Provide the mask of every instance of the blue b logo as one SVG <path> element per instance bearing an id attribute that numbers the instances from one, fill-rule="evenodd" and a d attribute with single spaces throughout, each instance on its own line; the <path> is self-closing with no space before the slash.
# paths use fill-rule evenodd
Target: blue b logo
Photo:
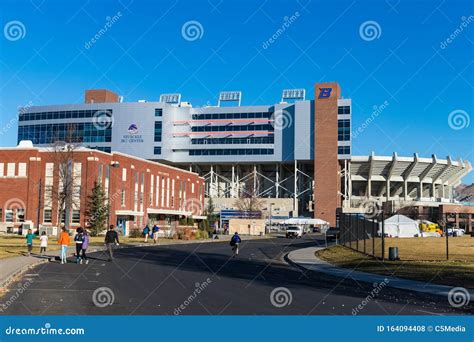
<path id="1" fill-rule="evenodd" d="M 329 98 L 331 94 L 332 90 L 332 88 L 320 88 L 320 91 L 318 99 L 319 98 Z"/>

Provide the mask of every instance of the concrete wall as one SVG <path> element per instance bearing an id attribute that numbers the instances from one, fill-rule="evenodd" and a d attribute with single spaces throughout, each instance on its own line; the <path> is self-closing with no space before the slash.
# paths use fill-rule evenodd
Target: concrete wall
<path id="1" fill-rule="evenodd" d="M 229 222 L 229 234 L 233 234 L 237 232 L 242 235 L 261 235 L 265 234 L 265 220 L 261 219 L 256 219 L 252 220 L 246 219 L 230 219 Z"/>

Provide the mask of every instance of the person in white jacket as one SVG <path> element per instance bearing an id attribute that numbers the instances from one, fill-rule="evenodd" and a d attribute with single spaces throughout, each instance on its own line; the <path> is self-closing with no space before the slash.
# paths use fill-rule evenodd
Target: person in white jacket
<path id="1" fill-rule="evenodd" d="M 48 243 L 48 236 L 47 236 L 45 231 L 43 231 L 40 237 L 40 255 L 44 255 L 44 254 L 46 251 Z"/>

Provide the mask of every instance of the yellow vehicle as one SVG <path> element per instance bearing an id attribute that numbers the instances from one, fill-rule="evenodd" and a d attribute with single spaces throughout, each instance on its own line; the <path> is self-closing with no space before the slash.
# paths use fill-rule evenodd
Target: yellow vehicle
<path id="1" fill-rule="evenodd" d="M 431 223 L 420 223 L 419 226 L 421 231 L 424 232 L 436 232 L 440 234 L 441 235 L 443 235 L 443 232 L 438 225 L 438 224 L 429 222 Z"/>

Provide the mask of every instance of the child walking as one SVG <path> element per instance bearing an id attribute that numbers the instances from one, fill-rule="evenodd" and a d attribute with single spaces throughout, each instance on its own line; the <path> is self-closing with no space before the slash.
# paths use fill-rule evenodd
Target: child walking
<path id="1" fill-rule="evenodd" d="M 61 260 L 61 264 L 63 264 L 67 263 L 67 249 L 70 242 L 69 234 L 64 226 L 63 228 L 62 226 L 62 231 L 59 238 L 58 243 L 59 244 L 61 248 L 61 252 L 60 256 Z"/>
<path id="2" fill-rule="evenodd" d="M 33 245 L 34 234 L 33 234 L 31 229 L 28 229 L 28 231 L 26 237 L 28 253 L 28 256 L 30 256 L 32 251 Z"/>
<path id="3" fill-rule="evenodd" d="M 40 255 L 43 256 L 46 251 L 48 242 L 48 236 L 47 236 L 45 231 L 43 231 L 40 237 Z"/>
<path id="4" fill-rule="evenodd" d="M 88 231 L 85 229 L 84 228 L 83 234 L 82 253 L 82 260 L 84 260 L 86 265 L 87 264 L 89 263 L 88 257 L 87 259 L 86 251 L 88 247 L 90 238 L 89 237 Z"/>
<path id="5" fill-rule="evenodd" d="M 78 227 L 76 231 L 76 234 L 74 238 L 76 249 L 76 263 L 81 264 L 82 264 L 81 254 L 82 250 L 83 238 L 84 237 L 83 233 L 83 229 L 80 227 Z"/>

